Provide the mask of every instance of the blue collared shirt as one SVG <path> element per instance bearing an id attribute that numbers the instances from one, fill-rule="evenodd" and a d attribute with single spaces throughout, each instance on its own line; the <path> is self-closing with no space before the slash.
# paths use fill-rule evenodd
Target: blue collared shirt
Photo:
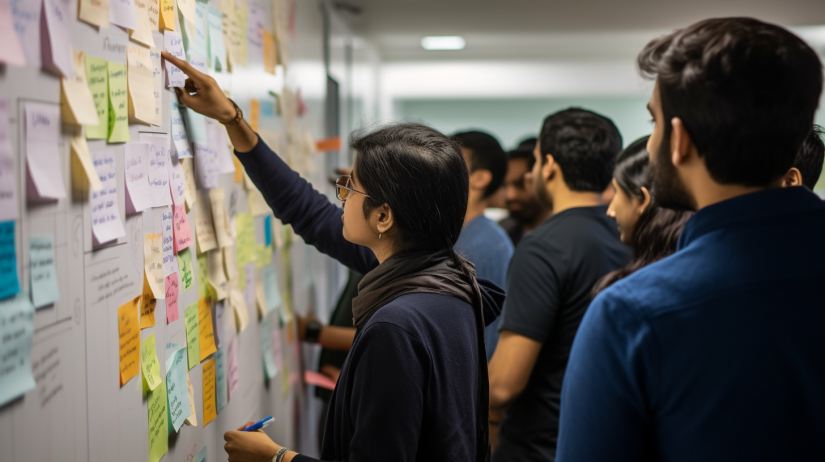
<path id="1" fill-rule="evenodd" d="M 735 198 L 703 208 L 685 225 L 676 254 L 638 271 L 601 293 L 592 303 L 575 338 L 562 391 L 558 461 L 626 461 L 651 460 L 682 461 L 825 460 L 825 203 L 804 187 L 767 190 Z"/>

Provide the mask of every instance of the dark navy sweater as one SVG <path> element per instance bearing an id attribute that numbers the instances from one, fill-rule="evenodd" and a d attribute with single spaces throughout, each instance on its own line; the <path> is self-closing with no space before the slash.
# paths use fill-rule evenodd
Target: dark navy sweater
<path id="1" fill-rule="evenodd" d="M 438 294 L 416 293 L 401 296 L 386 304 L 358 326 L 352 348 L 342 369 L 337 386 L 332 396 L 321 454 L 323 461 L 407 461 L 428 460 L 475 461 L 478 378 L 478 356 L 486 353 L 478 351 L 474 309 L 471 305 L 456 298 Z M 342 211 L 286 165 L 262 140 L 248 153 L 236 152 L 248 175 L 260 190 L 277 217 L 291 226 L 304 241 L 356 271 L 366 273 L 378 265 L 375 255 L 367 248 L 347 242 L 342 235 Z M 504 298 L 503 291 L 491 283 L 479 278 L 485 310 L 485 320 L 488 324 L 499 314 Z M 305 462 L 315 460 L 298 454 L 294 462 Z"/>

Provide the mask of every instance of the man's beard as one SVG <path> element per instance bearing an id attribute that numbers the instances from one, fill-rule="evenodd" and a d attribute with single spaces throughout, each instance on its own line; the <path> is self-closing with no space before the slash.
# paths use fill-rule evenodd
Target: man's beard
<path id="1" fill-rule="evenodd" d="M 675 166 L 671 163 L 670 140 L 671 136 L 670 133 L 666 133 L 657 151 L 654 155 L 656 156 L 655 162 L 650 162 L 650 168 L 652 180 L 652 195 L 659 206 L 670 209 L 682 211 L 696 211 L 695 201 L 691 196 L 679 176 Z"/>
<path id="2" fill-rule="evenodd" d="M 552 209 L 553 205 L 553 201 L 551 196 L 547 191 L 546 187 L 546 183 L 541 179 L 537 179 L 533 181 L 534 185 L 534 189 L 537 196 L 538 201 L 544 206 Z"/>

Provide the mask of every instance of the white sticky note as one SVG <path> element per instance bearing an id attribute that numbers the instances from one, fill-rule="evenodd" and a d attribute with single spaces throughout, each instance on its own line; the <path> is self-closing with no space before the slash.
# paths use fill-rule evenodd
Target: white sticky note
<path id="1" fill-rule="evenodd" d="M 231 153 L 229 149 L 228 139 L 226 130 L 223 125 L 215 123 L 211 123 L 207 125 L 208 134 L 210 143 L 214 146 L 217 153 L 218 167 L 218 171 L 221 173 L 235 173 L 235 168 L 234 161 Z"/>
<path id="2" fill-rule="evenodd" d="M 50 235 L 34 236 L 30 238 L 30 275 L 32 299 L 33 305 L 37 308 L 53 304 L 60 299 L 57 277 L 57 273 L 55 268 L 54 237 Z"/>
<path id="3" fill-rule="evenodd" d="M 172 155 L 167 165 L 170 183 L 170 190 L 174 206 L 184 205 L 185 197 L 185 191 L 186 187 L 183 167 L 179 160 L 176 156 Z"/>
<path id="4" fill-rule="evenodd" d="M 44 11 L 47 28 L 48 38 L 42 45 L 43 56 L 42 54 L 43 67 L 58 73 L 66 78 L 74 78 L 74 73 L 71 40 L 71 22 L 74 16 L 72 9 L 74 5 L 73 0 L 44 0 Z"/>
<path id="5" fill-rule="evenodd" d="M 125 29 L 134 29 L 137 27 L 136 10 L 132 0 L 110 0 L 109 9 L 109 18 L 111 23 L 122 27 Z"/>
<path id="6" fill-rule="evenodd" d="M 127 214 L 131 214 L 139 212 L 151 207 L 152 194 L 149 188 L 149 172 L 148 168 L 149 160 L 149 146 L 145 143 L 127 143 L 124 147 L 125 181 L 126 189 L 126 204 Z"/>
<path id="7" fill-rule="evenodd" d="M 99 152 L 92 155 L 95 169 L 102 184 L 102 190 L 90 192 L 90 201 L 92 221 L 92 228 L 95 245 L 100 245 L 126 235 L 124 229 L 118 204 L 117 187 L 117 180 L 114 154 L 110 152 Z"/>
<path id="8" fill-rule="evenodd" d="M 164 31 L 164 51 L 179 59 L 185 60 L 185 55 L 183 45 L 183 40 L 180 33 L 174 32 Z M 167 87 L 184 87 L 186 76 L 181 70 L 167 61 L 165 61 L 165 66 L 167 77 Z"/>
<path id="9" fill-rule="evenodd" d="M 24 105 L 26 120 L 25 132 L 27 161 L 29 181 L 27 187 L 30 198 L 37 200 L 54 200 L 66 197 L 65 187 L 62 172 L 58 147 L 61 124 L 60 111 L 58 106 L 29 102 Z"/>
<path id="10" fill-rule="evenodd" d="M 169 145 L 167 136 L 152 134 L 144 134 L 140 134 L 140 141 L 148 145 L 149 166 L 148 167 L 149 189 L 151 196 L 150 201 L 152 207 L 160 207 L 172 204 L 167 164 L 169 160 Z"/>
<path id="11" fill-rule="evenodd" d="M 195 164 L 196 182 L 198 189 L 209 189 L 218 187 L 218 171 L 217 152 L 213 147 L 206 143 L 194 143 L 195 149 Z"/>
<path id="12" fill-rule="evenodd" d="M 163 126 L 163 120 L 162 113 L 163 105 L 162 101 L 163 95 L 163 69 L 161 63 L 161 51 L 156 48 L 150 48 L 150 58 L 153 69 L 153 86 L 154 106 L 155 118 L 152 122 L 152 125 L 159 126 Z"/>
<path id="13" fill-rule="evenodd" d="M 170 125 L 171 135 L 175 152 L 173 155 L 177 155 L 178 159 L 191 158 L 193 157 L 187 134 L 185 125 L 181 114 L 181 110 L 177 100 L 174 97 L 171 102 L 170 119 Z"/>
<path id="14" fill-rule="evenodd" d="M 4 98 L 0 98 L 0 222 L 5 221 L 16 220 L 18 217 L 17 177 L 14 166 L 14 153 L 12 147 L 9 130 L 9 101 Z"/>
<path id="15" fill-rule="evenodd" d="M 164 277 L 168 276 L 179 271 L 178 262 L 174 250 L 174 233 L 173 229 L 174 217 L 173 212 L 171 207 L 167 207 L 162 213 L 162 247 L 163 267 Z"/>

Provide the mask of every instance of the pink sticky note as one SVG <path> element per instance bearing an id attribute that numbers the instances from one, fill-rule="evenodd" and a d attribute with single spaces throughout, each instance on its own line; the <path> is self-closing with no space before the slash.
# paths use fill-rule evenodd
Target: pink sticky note
<path id="1" fill-rule="evenodd" d="M 166 313 L 167 317 L 167 324 L 179 319 L 178 304 L 178 295 L 179 287 L 178 274 L 174 272 L 165 278 Z"/>
<path id="2" fill-rule="evenodd" d="M 231 400 L 231 396 L 235 394 L 239 387 L 239 373 L 237 357 L 236 337 L 233 336 L 227 348 L 227 379 L 228 383 L 227 394 L 227 400 Z"/>
<path id="3" fill-rule="evenodd" d="M 174 208 L 174 232 L 175 254 L 188 247 L 192 244 L 192 237 L 191 230 L 185 210 L 185 205 L 180 205 Z"/>
<path id="4" fill-rule="evenodd" d="M 0 0 L 0 43 L 4 43 L 0 50 L 0 61 L 10 65 L 19 66 L 26 66 L 25 58 L 19 38 L 16 33 L 12 17 L 11 0 Z"/>

